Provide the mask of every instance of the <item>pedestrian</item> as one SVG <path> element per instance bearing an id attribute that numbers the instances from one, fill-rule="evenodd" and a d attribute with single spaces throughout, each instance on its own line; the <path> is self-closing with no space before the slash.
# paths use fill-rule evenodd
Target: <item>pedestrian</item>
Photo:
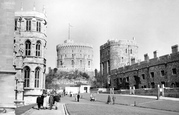
<path id="1" fill-rule="evenodd" d="M 38 111 L 40 109 L 41 105 L 41 97 L 39 95 L 36 100 L 36 101 L 38 107 Z"/>
<path id="2" fill-rule="evenodd" d="M 78 92 L 77 97 L 77 102 L 79 102 L 80 94 Z"/>
<path id="3" fill-rule="evenodd" d="M 47 109 L 49 105 L 49 94 L 48 94 L 44 97 L 44 101 L 43 105 L 44 109 Z"/>
<path id="4" fill-rule="evenodd" d="M 50 110 L 52 109 L 54 103 L 54 99 L 52 93 L 49 98 L 49 102 Z"/>
<path id="5" fill-rule="evenodd" d="M 114 95 L 112 96 L 113 104 L 114 106 L 116 98 Z"/>
<path id="6" fill-rule="evenodd" d="M 40 104 L 42 107 L 43 108 L 44 99 L 44 95 L 42 93 L 41 97 L 41 101 Z"/>
<path id="7" fill-rule="evenodd" d="M 111 104 L 111 97 L 112 96 L 108 95 L 107 102 L 107 104 Z"/>

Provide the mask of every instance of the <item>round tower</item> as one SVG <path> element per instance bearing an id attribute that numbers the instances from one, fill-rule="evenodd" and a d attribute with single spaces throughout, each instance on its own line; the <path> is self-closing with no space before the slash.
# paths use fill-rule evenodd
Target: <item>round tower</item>
<path id="1" fill-rule="evenodd" d="M 64 44 L 61 44 L 57 45 L 56 50 L 57 48 L 57 67 L 59 70 L 66 71 L 74 71 L 76 70 L 84 72 L 89 73 L 93 71 L 93 47 L 89 45 L 86 44 L 74 43 L 74 41 L 69 39 L 64 41 Z"/>

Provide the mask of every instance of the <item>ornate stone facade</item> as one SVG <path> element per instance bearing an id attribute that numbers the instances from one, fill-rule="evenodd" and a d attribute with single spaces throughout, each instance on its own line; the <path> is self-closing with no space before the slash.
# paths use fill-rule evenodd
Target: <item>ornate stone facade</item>
<path id="1" fill-rule="evenodd" d="M 145 54 L 144 57 L 144 61 L 137 63 L 134 64 L 130 66 L 127 66 L 116 69 L 112 69 L 110 78 L 111 76 L 112 87 L 116 88 L 117 89 L 123 88 L 127 88 L 135 86 L 135 88 L 156 88 L 158 84 L 160 85 L 164 84 L 165 87 L 179 87 L 179 58 L 178 45 L 174 45 L 176 46 L 172 46 L 172 52 L 171 54 L 158 57 L 157 58 L 157 53 L 158 52 L 154 51 L 154 58 L 150 59 L 149 58 L 148 54 Z"/>
<path id="2" fill-rule="evenodd" d="M 104 45 L 100 46 L 100 67 L 101 75 L 103 75 L 103 77 L 108 77 L 106 76 L 110 75 L 110 71 L 117 68 L 122 67 L 126 65 L 130 65 L 138 61 L 138 48 L 137 44 L 135 40 L 135 38 L 131 39 L 133 40 L 108 40 Z"/>
<path id="3" fill-rule="evenodd" d="M 59 70 L 66 71 L 74 71 L 76 70 L 88 73 L 90 75 L 94 73 L 93 66 L 93 47 L 89 45 L 83 44 L 74 43 L 74 41 L 72 40 L 66 40 L 65 39 L 64 44 L 61 44 L 57 45 L 56 50 L 57 48 L 57 67 Z"/>
<path id="4" fill-rule="evenodd" d="M 19 101 L 24 101 L 21 99 L 24 99 L 25 104 L 31 103 L 35 103 L 36 102 L 36 98 L 37 96 L 42 94 L 43 90 L 44 88 L 45 90 L 45 74 L 46 64 L 45 53 L 47 41 L 46 40 L 47 34 L 46 36 L 47 22 L 47 18 L 44 9 L 42 13 L 35 11 L 35 7 L 33 11 L 24 11 L 21 7 L 21 11 L 19 11 L 15 12 L 15 25 L 14 29 L 15 29 L 14 35 L 15 33 L 14 44 L 14 65 L 17 72 L 16 77 L 16 81 L 17 85 L 16 90 L 16 100 Z"/>

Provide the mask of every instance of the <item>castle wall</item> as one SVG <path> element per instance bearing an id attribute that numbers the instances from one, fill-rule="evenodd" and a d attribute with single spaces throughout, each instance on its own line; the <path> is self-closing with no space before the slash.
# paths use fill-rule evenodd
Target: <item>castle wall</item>
<path id="1" fill-rule="evenodd" d="M 128 86 L 128 87 L 132 86 L 130 87 L 134 86 L 138 88 L 153 88 L 157 87 L 158 84 L 163 84 L 167 87 L 179 87 L 179 72 L 178 74 L 179 68 L 179 52 L 175 53 L 171 53 L 170 55 L 166 55 L 158 57 L 137 63 L 134 64 L 130 66 L 126 66 L 121 68 L 115 69 L 111 71 L 111 75 L 112 85 L 116 88 L 127 88 L 124 84 L 124 78 L 129 77 Z M 116 80 L 119 80 L 122 79 L 122 82 L 119 82 L 117 84 Z"/>

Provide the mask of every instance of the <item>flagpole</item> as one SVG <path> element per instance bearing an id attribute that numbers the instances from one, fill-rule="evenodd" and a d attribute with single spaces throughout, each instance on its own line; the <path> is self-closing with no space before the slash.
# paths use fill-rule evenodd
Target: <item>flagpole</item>
<path id="1" fill-rule="evenodd" d="M 68 34 L 68 40 L 70 40 L 70 24 L 69 22 Z"/>

